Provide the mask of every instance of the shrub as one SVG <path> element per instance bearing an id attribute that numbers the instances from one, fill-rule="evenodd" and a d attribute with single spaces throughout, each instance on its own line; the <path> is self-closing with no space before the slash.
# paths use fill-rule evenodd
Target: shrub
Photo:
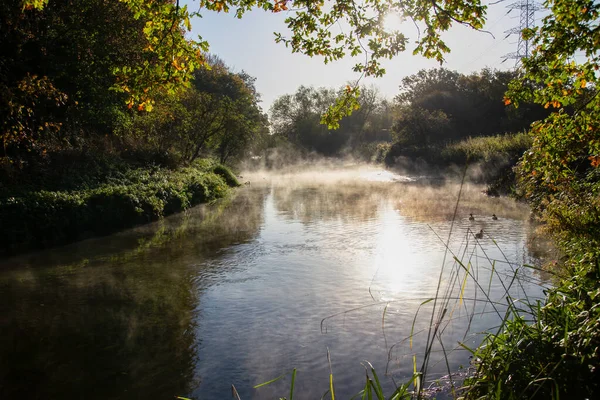
<path id="1" fill-rule="evenodd" d="M 222 177 L 229 186 L 234 187 L 240 186 L 240 184 L 237 178 L 233 172 L 227 167 L 220 164 L 218 164 L 213 168 L 213 172 L 218 175 Z"/>
<path id="2" fill-rule="evenodd" d="M 466 382 L 468 389 L 466 399 L 491 398 L 520 399 L 597 398 L 600 394 L 600 310 L 598 303 L 600 292 L 597 284 L 600 272 L 596 268 L 570 271 L 569 278 L 563 279 L 559 285 L 549 291 L 545 305 L 532 308 L 533 324 L 521 315 L 514 314 L 512 319 L 508 319 L 502 331 L 496 335 L 489 335 L 474 356 L 479 360 L 476 374 Z"/>
<path id="3" fill-rule="evenodd" d="M 157 168 L 139 169 L 122 172 L 112 176 L 104 184 L 97 187 L 68 191 L 33 191 L 16 196 L 0 196 L 0 218 L 3 228 L 0 232 L 0 253 L 10 253 L 32 247 L 43 247 L 70 242 L 92 235 L 107 234 L 139 224 L 157 220 L 163 216 L 184 210 L 194 205 L 216 199 L 226 195 L 230 186 L 222 176 L 212 172 L 204 172 L 194 167 L 173 171 Z"/>

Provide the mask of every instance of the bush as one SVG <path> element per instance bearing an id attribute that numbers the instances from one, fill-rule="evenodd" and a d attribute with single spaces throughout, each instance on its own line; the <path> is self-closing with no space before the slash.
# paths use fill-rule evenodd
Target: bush
<path id="1" fill-rule="evenodd" d="M 234 173 L 227 167 L 220 164 L 218 164 L 213 168 L 213 172 L 218 175 L 221 176 L 224 180 L 229 186 L 234 187 L 240 186 L 240 183 Z"/>
<path id="2" fill-rule="evenodd" d="M 173 171 L 158 168 L 129 170 L 110 177 L 104 184 L 94 188 L 68 191 L 33 191 L 17 196 L 8 196 L 0 197 L 0 219 L 4 228 L 0 231 L 0 253 L 11 253 L 33 247 L 45 247 L 70 242 L 93 235 L 107 234 L 139 224 L 157 220 L 163 216 L 184 210 L 194 205 L 216 199 L 226 195 L 230 186 L 222 176 L 212 172 L 205 172 L 193 167 Z"/>
<path id="3" fill-rule="evenodd" d="M 467 382 L 467 399 L 493 398 L 520 399 L 598 398 L 600 394 L 600 309 L 599 305 L 600 291 L 597 284 L 600 274 L 597 268 L 586 268 L 580 263 L 578 271 L 569 271 L 569 278 L 563 279 L 557 287 L 550 290 L 545 304 L 531 307 L 534 322 L 528 321 L 521 315 L 514 314 L 512 320 L 508 320 L 503 330 L 498 335 L 489 335 L 474 356 L 479 360 L 477 371 Z"/>

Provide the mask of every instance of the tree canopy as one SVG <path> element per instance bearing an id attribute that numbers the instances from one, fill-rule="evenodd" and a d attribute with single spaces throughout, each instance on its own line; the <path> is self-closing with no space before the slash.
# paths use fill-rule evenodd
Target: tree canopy
<path id="1" fill-rule="evenodd" d="M 286 94 L 276 99 L 270 110 L 270 118 L 272 126 L 272 133 L 288 141 L 302 150 L 328 156 L 339 156 L 350 152 L 354 152 L 371 143 L 389 140 L 389 131 L 391 127 L 391 115 L 389 103 L 379 95 L 376 89 L 367 87 L 360 87 L 357 103 L 361 107 L 349 116 L 345 116 L 340 120 L 338 129 L 332 130 L 320 123 L 321 117 L 328 108 L 345 89 L 317 88 L 304 86 L 300 86 L 294 94 Z"/>
<path id="2" fill-rule="evenodd" d="M 400 93 L 395 97 L 396 105 L 394 130 L 397 140 L 409 145 L 425 145 L 450 142 L 469 137 L 486 136 L 526 130 L 532 122 L 545 117 L 549 113 L 544 108 L 529 102 L 523 103 L 519 109 L 503 104 L 503 97 L 511 81 L 519 76 L 519 71 L 503 71 L 486 68 L 478 72 L 466 75 L 443 68 L 422 71 L 404 78 L 400 87 Z"/>
<path id="3" fill-rule="evenodd" d="M 322 57 L 326 63 L 348 55 L 364 57 L 363 61 L 356 64 L 353 69 L 365 76 L 380 76 L 385 73 L 379 60 L 393 57 L 407 48 L 408 37 L 400 32 L 387 32 L 382 22 L 390 12 L 411 20 L 422 27 L 413 52 L 442 62 L 449 49 L 440 35 L 454 23 L 461 23 L 477 29 L 483 26 L 486 7 L 478 0 L 448 1 L 433 1 L 411 0 L 406 1 L 376 0 L 357 2 L 353 0 L 337 0 L 327 4 L 322 0 L 199 0 L 197 11 L 191 12 L 177 0 L 118 0 L 96 3 L 89 1 L 77 2 L 46 0 L 11 0 L 3 6 L 7 25 L 14 27 L 13 34 L 22 37 L 39 37 L 38 32 L 27 31 L 36 19 L 47 19 L 43 25 L 52 30 L 62 22 L 51 18 L 63 4 L 67 13 L 76 14 L 80 7 L 103 10 L 109 8 L 113 10 L 103 18 L 102 12 L 79 20 L 102 22 L 102 26 L 93 25 L 82 28 L 88 32 L 96 28 L 104 33 L 106 40 L 99 40 L 93 35 L 78 36 L 110 47 L 113 52 L 116 48 L 132 50 L 130 46 L 119 46 L 119 40 L 135 40 L 140 44 L 134 49 L 135 57 L 104 57 L 105 67 L 103 76 L 108 71 L 112 76 L 109 88 L 126 95 L 126 105 L 143 110 L 152 109 L 157 86 L 170 91 L 188 83 L 197 67 L 207 65 L 204 56 L 209 44 L 202 40 L 191 40 L 184 34 L 191 30 L 190 18 L 206 11 L 233 12 L 239 19 L 248 11 L 256 8 L 275 13 L 292 11 L 285 21 L 290 32 L 277 34 L 276 41 L 283 43 L 295 52 Z M 339 119 L 357 108 L 358 87 L 347 86 L 346 90 L 328 110 L 323 120 L 332 127 L 338 126 Z M 128 22 L 120 29 L 115 27 L 110 18 L 120 16 Z M 24 78 L 16 77 L 15 86 Z M 23 60 L 14 60 L 18 65 L 23 65 Z M 94 48 L 86 45 L 77 48 Z"/>
<path id="4" fill-rule="evenodd" d="M 521 174 L 525 194 L 542 213 L 547 221 L 561 231 L 594 240 L 600 238 L 600 169 L 600 101 L 598 94 L 600 59 L 600 27 L 599 20 L 600 4 L 594 1 L 576 0 L 549 0 L 544 4 L 550 11 L 539 27 L 524 31 L 522 35 L 532 41 L 532 56 L 523 60 L 524 76 L 513 82 L 504 103 L 520 104 L 525 101 L 533 101 L 552 111 L 548 117 L 532 125 L 533 147 L 525 155 L 521 164 Z"/>

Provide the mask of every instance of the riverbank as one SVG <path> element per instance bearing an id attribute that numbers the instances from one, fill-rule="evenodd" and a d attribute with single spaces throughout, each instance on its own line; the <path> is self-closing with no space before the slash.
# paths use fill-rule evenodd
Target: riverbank
<path id="1" fill-rule="evenodd" d="M 530 301 L 526 299 L 512 299 L 504 321 L 496 332 L 488 334 L 481 346 L 474 353 L 476 372 L 466 383 L 467 390 L 465 398 L 470 399 L 490 398 L 519 399 L 597 398 L 600 393 L 600 290 L 598 283 L 600 279 L 600 244 L 597 235 L 590 235 L 593 231 L 573 233 L 556 232 L 556 228 L 549 227 L 562 254 L 555 268 L 555 287 L 547 291 L 545 301 Z"/>
<path id="2" fill-rule="evenodd" d="M 8 255 L 31 249 L 55 246 L 99 235 L 105 235 L 137 225 L 157 220 L 164 216 L 185 210 L 195 205 L 211 201 L 225 196 L 230 188 L 240 185 L 235 176 L 228 168 L 209 160 L 198 160 L 189 166 L 172 169 L 164 167 L 126 164 L 111 164 L 111 168 L 87 169 L 81 165 L 58 178 L 56 174 L 20 185 L 16 184 L 2 188 L 0 192 L 0 218 L 2 225 L 0 232 L 0 255 Z"/>
<path id="3" fill-rule="evenodd" d="M 468 179 L 473 182 L 487 184 L 489 195 L 511 194 L 515 192 L 516 180 L 513 168 L 523 154 L 531 145 L 531 137 L 525 133 L 490 136 L 469 138 L 456 142 L 443 144 L 441 143 L 429 145 L 408 145 L 397 142 L 391 145 L 384 157 L 384 163 L 389 168 L 402 170 L 411 173 L 433 173 L 444 174 L 457 169 L 462 173 L 464 166 L 469 165 Z"/>

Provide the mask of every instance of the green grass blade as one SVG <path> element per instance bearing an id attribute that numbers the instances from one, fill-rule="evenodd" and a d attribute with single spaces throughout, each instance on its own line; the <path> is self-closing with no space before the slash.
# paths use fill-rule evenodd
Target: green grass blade
<path id="1" fill-rule="evenodd" d="M 330 370 L 329 381 L 329 388 L 331 395 L 331 400 L 335 400 L 335 395 L 333 381 L 333 375 L 332 370 L 330 352 L 328 348 L 327 351 L 327 357 L 329 365 Z"/>
<path id="2" fill-rule="evenodd" d="M 403 399 L 409 397 L 408 394 L 408 390 L 411 384 L 417 379 L 417 375 L 415 373 L 409 381 L 402 385 L 398 387 L 392 395 L 389 400 L 398 400 Z"/>
<path id="3" fill-rule="evenodd" d="M 412 322 L 409 342 L 410 350 L 411 348 L 412 350 L 414 329 L 420 308 L 424 305 L 434 300 L 434 298 L 429 298 L 420 304 L 416 312 Z"/>
<path id="4" fill-rule="evenodd" d="M 463 343 L 462 342 L 458 342 L 459 346 L 460 346 L 471 353 L 473 355 L 475 355 L 475 351 L 470 348 Z"/>
<path id="5" fill-rule="evenodd" d="M 258 385 L 253 386 L 254 389 L 256 389 L 273 383 L 279 380 L 284 377 L 285 377 L 286 374 L 283 374 L 278 377 L 266 382 L 258 384 Z"/>
<path id="6" fill-rule="evenodd" d="M 335 400 L 334 388 L 333 383 L 333 374 L 330 373 L 329 378 L 329 382 L 330 388 L 329 388 L 331 395 L 331 399 L 334 400 Z"/>
<path id="7" fill-rule="evenodd" d="M 292 372 L 292 375 L 290 393 L 289 400 L 293 400 L 293 396 L 295 384 L 296 374 L 297 371 L 295 367 Z"/>
<path id="8" fill-rule="evenodd" d="M 369 380 L 368 376 L 367 374 L 366 380 L 365 387 L 363 390 L 363 394 L 361 398 L 361 400 L 366 400 L 368 395 L 368 393 L 370 389 Z"/>
<path id="9" fill-rule="evenodd" d="M 462 305 L 464 294 L 467 282 L 467 279 L 469 275 L 469 271 L 471 267 L 471 263 L 469 262 L 467 265 L 467 271 L 465 274 L 462 285 L 461 284 L 459 299 L 459 306 Z"/>
<path id="10" fill-rule="evenodd" d="M 371 385 L 376 395 L 379 400 L 385 400 L 385 398 L 383 394 L 383 390 L 377 374 L 372 364 L 367 361 L 367 363 L 369 366 L 374 379 L 374 380 L 375 381 L 371 380 Z"/>

